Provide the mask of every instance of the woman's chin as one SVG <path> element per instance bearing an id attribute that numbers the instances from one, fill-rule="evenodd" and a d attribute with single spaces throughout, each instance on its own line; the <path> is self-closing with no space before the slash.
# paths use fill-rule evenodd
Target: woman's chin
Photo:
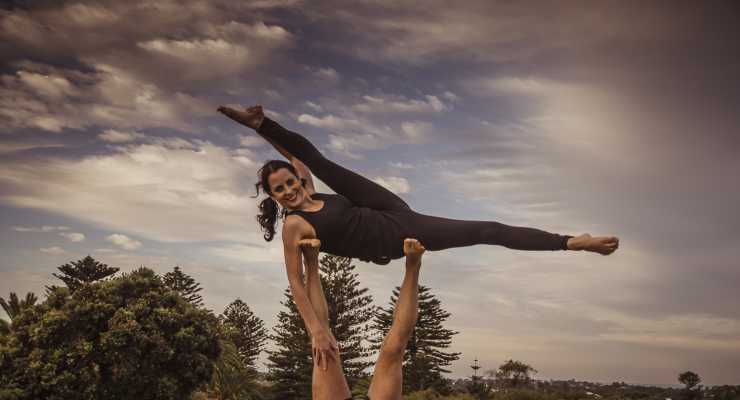
<path id="1" fill-rule="evenodd" d="M 290 201 L 285 201 L 283 205 L 283 207 L 288 209 L 291 210 L 295 210 L 300 204 L 300 203 L 297 198 Z"/>

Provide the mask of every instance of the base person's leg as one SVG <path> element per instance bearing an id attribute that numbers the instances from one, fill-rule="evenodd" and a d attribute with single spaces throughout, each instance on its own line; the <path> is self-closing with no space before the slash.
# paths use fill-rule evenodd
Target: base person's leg
<path id="1" fill-rule="evenodd" d="M 312 384 L 312 399 L 317 400 L 328 400 L 345 399 L 351 396 L 350 390 L 342 369 L 341 359 L 338 353 L 337 358 L 330 358 L 326 360 L 327 364 L 326 371 L 317 364 L 315 358 L 313 363 Z M 318 264 L 310 263 L 306 263 L 306 286 L 309 299 L 313 308 L 322 324 L 332 337 L 333 335 L 329 326 L 329 320 L 328 309 L 321 284 L 318 268 Z"/>
<path id="2" fill-rule="evenodd" d="M 406 271 L 395 307 L 392 326 L 385 338 L 380 350 L 380 354 L 376 364 L 368 395 L 372 400 L 394 400 L 402 398 L 402 364 L 407 343 L 412 333 L 417 320 L 418 312 L 418 282 L 421 263 L 421 255 L 425 249 L 416 239 L 411 242 L 407 239 L 404 244 L 404 251 L 406 255 Z"/>

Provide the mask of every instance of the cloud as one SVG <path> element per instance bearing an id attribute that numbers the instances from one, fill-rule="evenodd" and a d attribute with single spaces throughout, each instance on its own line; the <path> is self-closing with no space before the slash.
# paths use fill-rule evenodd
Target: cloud
<path id="1" fill-rule="evenodd" d="M 261 14 L 243 5 L 214 1 L 207 4 L 195 1 L 184 2 L 152 4 L 138 1 L 135 5 L 104 2 L 95 5 L 76 3 L 52 7 L 17 9 L 0 19 L 0 37 L 23 45 L 26 54 L 40 53 L 62 55 L 74 55 L 90 64 L 103 63 L 127 70 L 148 82 L 159 76 L 168 85 L 176 81 L 189 86 L 188 80 L 201 80 L 218 77 L 258 65 L 265 61 L 273 50 L 291 45 L 292 35 L 282 27 L 259 20 Z M 94 38 L 87 36 L 91 28 L 97 30 Z M 245 14 L 250 20 L 234 17 Z M 164 66 L 168 74 L 159 73 Z M 233 59 L 226 58 L 229 53 Z"/>
<path id="2" fill-rule="evenodd" d="M 323 68 L 319 68 L 315 71 L 315 75 L 320 79 L 333 83 L 338 83 L 341 78 L 340 74 L 334 69 L 330 67 L 325 67 Z"/>
<path id="3" fill-rule="evenodd" d="M 284 258 L 282 245 L 278 238 L 274 238 L 272 242 L 265 242 L 265 241 L 254 243 L 240 243 L 223 246 L 210 247 L 207 251 L 211 254 L 232 261 L 242 263 L 246 262 L 253 263 L 262 263 L 266 262 L 278 264 L 283 264 Z"/>
<path id="4" fill-rule="evenodd" d="M 40 248 L 39 250 L 43 253 L 52 255 L 56 255 L 65 254 L 66 252 L 64 249 L 58 246 L 51 246 L 53 247 Z"/>
<path id="5" fill-rule="evenodd" d="M 251 198 L 252 190 L 253 172 L 258 166 L 249 153 L 217 146 L 209 142 L 160 138 L 151 143 L 129 144 L 112 148 L 108 154 L 91 155 L 77 159 L 46 157 L 0 162 L 0 181 L 4 187 L 15 188 L 0 194 L 0 203 L 22 208 L 30 208 L 67 216 L 110 230 L 123 231 L 148 239 L 168 242 L 210 240 L 244 240 L 245 233 L 256 226 L 248 227 L 257 211 L 257 199 Z"/>
<path id="6" fill-rule="evenodd" d="M 135 250 L 141 247 L 142 243 L 136 240 L 130 238 L 122 234 L 113 234 L 106 237 L 106 240 L 126 250 Z"/>
<path id="7" fill-rule="evenodd" d="M 29 150 L 47 148 L 62 148 L 67 146 L 65 144 L 46 139 L 28 141 L 30 140 L 20 139 L 22 140 L 9 140 L 0 142 L 0 154 L 10 154 Z"/>
<path id="8" fill-rule="evenodd" d="M 85 235 L 81 233 L 67 232 L 60 232 L 59 235 L 64 237 L 68 239 L 71 242 L 81 242 L 85 240 L 86 239 Z"/>
<path id="9" fill-rule="evenodd" d="M 391 96 L 379 97 L 366 95 L 362 98 L 366 101 L 353 105 L 353 110 L 364 113 L 437 113 L 451 110 L 451 108 L 434 95 L 428 95 L 424 96 L 424 100 L 412 99 L 408 99 L 401 96 Z"/>
<path id="10" fill-rule="evenodd" d="M 239 139 L 239 144 L 244 147 L 257 147 L 266 145 L 267 143 L 264 139 L 255 135 L 242 135 Z"/>
<path id="11" fill-rule="evenodd" d="M 394 168 L 401 169 L 412 169 L 416 168 L 416 166 L 412 164 L 400 162 L 390 162 L 389 165 Z"/>
<path id="12" fill-rule="evenodd" d="M 281 26 L 261 20 L 262 13 L 274 8 L 293 6 L 291 2 L 266 3 L 256 8 L 215 1 L 207 4 L 196 1 L 186 1 L 175 4 L 139 2 L 123 4 L 113 2 L 61 4 L 48 7 L 17 8 L 0 16 L 0 41 L 13 44 L 12 51 L 0 50 L 9 67 L 0 78 L 0 120 L 7 129 L 3 133 L 26 129 L 61 132 L 67 129 L 84 129 L 94 125 L 121 130 L 165 127 L 190 132 L 199 130 L 193 125 L 201 117 L 213 114 L 213 104 L 197 93 L 204 88 L 237 92 L 241 90 L 256 91 L 258 86 L 270 84 L 261 78 L 260 66 L 279 61 L 276 54 L 293 44 L 293 35 Z M 54 63 L 31 63 L 26 60 L 48 60 L 56 58 Z M 250 75 L 248 83 L 237 77 Z M 247 21 L 235 15 L 246 15 Z M 96 35 L 88 35 L 93 28 Z"/>
<path id="13" fill-rule="evenodd" d="M 407 140 L 411 143 L 420 143 L 426 140 L 427 135 L 432 130 L 432 125 L 427 122 L 416 121 L 414 122 L 405 122 L 401 123 L 401 130 Z"/>
<path id="14" fill-rule="evenodd" d="M 318 117 L 305 113 L 298 116 L 297 121 L 309 125 L 342 133 L 340 134 L 331 133 L 328 135 L 329 141 L 327 147 L 330 151 L 352 159 L 361 159 L 365 157 L 359 151 L 381 149 L 394 144 L 403 143 L 419 143 L 424 142 L 432 131 L 431 123 L 420 121 L 406 121 L 401 123 L 399 131 L 394 131 L 388 126 L 374 126 L 369 120 L 362 118 L 350 118 L 340 117 L 330 114 L 323 117 Z"/>
<path id="15" fill-rule="evenodd" d="M 162 39 L 154 39 L 149 41 L 137 44 L 143 49 L 150 53 L 154 58 L 158 58 L 162 64 L 175 69 L 184 74 L 182 78 L 201 80 L 210 79 L 233 74 L 245 68 L 252 59 L 249 49 L 245 46 L 231 43 L 221 39 L 170 40 Z"/>
<path id="16" fill-rule="evenodd" d="M 111 65 L 97 64 L 92 72 L 87 73 L 66 69 L 60 69 L 32 63 L 21 63 L 15 75 L 2 75 L 0 110 L 0 120 L 4 120 L 9 128 L 20 129 L 24 128 L 39 129 L 50 132 L 61 132 L 64 128 L 81 129 L 93 125 L 100 125 L 123 129 L 146 127 L 168 127 L 187 131 L 193 128 L 190 124 L 194 117 L 207 114 L 210 108 L 201 100 L 183 93 L 166 93 L 153 84 L 139 80 L 127 72 Z M 29 84 L 28 76 L 43 76 L 43 81 L 63 80 L 72 89 L 55 91 L 48 89 L 40 90 L 37 84 Z"/>
<path id="17" fill-rule="evenodd" d="M 402 194 L 410 192 L 410 186 L 406 178 L 401 177 L 397 177 L 389 176 L 387 177 L 378 177 L 372 180 L 375 182 L 397 194 Z"/>
<path id="18" fill-rule="evenodd" d="M 45 225 L 38 227 L 20 226 L 16 226 L 12 227 L 13 230 L 19 232 L 45 232 L 66 231 L 71 228 L 64 226 L 53 226 Z"/>
<path id="19" fill-rule="evenodd" d="M 143 134 L 135 132 L 128 132 L 120 131 L 112 129 L 109 129 L 98 135 L 98 138 L 104 141 L 114 143 L 123 143 L 130 142 L 139 139 L 146 137 Z"/>
<path id="20" fill-rule="evenodd" d="M 431 1 L 421 11 L 414 3 L 374 2 L 341 9 L 328 5 L 304 11 L 310 15 L 325 21 L 326 30 L 341 31 L 352 46 L 332 46 L 332 50 L 372 63 L 389 63 L 415 67 L 447 63 L 455 64 L 482 63 L 515 65 L 540 59 L 552 62 L 560 54 L 567 56 L 595 52 L 610 43 L 654 43 L 680 24 L 675 20 L 656 27 L 653 20 L 667 11 L 661 7 L 648 5 L 642 7 L 638 18 L 622 7 L 601 4 L 575 8 L 545 4 L 535 8 L 523 3 L 503 3 L 480 1 L 468 2 L 465 8 L 451 8 L 441 1 Z M 565 20 L 570 21 L 566 27 L 561 22 Z M 688 11 L 672 9 L 675 13 Z"/>
<path id="21" fill-rule="evenodd" d="M 359 150 L 369 150 L 382 148 L 383 145 L 377 136 L 369 133 L 368 134 L 356 135 L 345 135 L 341 136 L 332 134 L 329 135 L 329 142 L 327 146 L 328 149 L 333 152 L 352 159 L 363 159 L 364 156 L 354 151 Z"/>
<path id="22" fill-rule="evenodd" d="M 298 122 L 317 127 L 335 130 L 349 129 L 361 126 L 360 122 L 357 120 L 338 117 L 330 114 L 323 117 L 318 117 L 308 114 L 300 114 L 297 119 Z"/>
<path id="23" fill-rule="evenodd" d="M 463 87 L 469 92 L 480 95 L 490 95 L 494 94 L 513 95 L 549 96 L 558 91 L 567 90 L 569 86 L 547 78 L 537 77 L 500 76 L 491 78 L 487 77 L 470 78 L 462 81 Z"/>
<path id="24" fill-rule="evenodd" d="M 25 71 L 18 71 L 17 74 L 19 80 L 33 92 L 41 97 L 47 98 L 51 100 L 60 100 L 67 96 L 73 96 L 79 94 L 78 89 L 72 85 L 70 81 L 63 77 L 59 76 L 51 76 Z"/>
<path id="25" fill-rule="evenodd" d="M 311 101 L 306 101 L 305 104 L 307 106 L 316 112 L 323 112 L 323 108 L 318 104 Z"/>

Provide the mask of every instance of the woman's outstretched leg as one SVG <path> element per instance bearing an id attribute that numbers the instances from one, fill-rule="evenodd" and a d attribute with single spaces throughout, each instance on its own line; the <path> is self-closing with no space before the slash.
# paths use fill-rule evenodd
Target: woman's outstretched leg
<path id="1" fill-rule="evenodd" d="M 306 165 L 315 176 L 337 193 L 343 195 L 356 205 L 381 210 L 409 210 L 409 207 L 400 197 L 378 184 L 325 158 L 317 148 L 302 135 L 284 128 L 276 122 L 266 117 L 262 119 L 259 125 L 252 123 L 250 114 L 222 106 L 219 111 L 236 121 L 253 128 L 257 125 L 256 132 L 269 141 L 279 145 Z"/>
<path id="2" fill-rule="evenodd" d="M 418 317 L 418 281 L 422 255 L 426 249 L 417 239 L 405 239 L 404 244 L 404 252 L 406 256 L 406 271 L 396 304 L 391 327 L 382 344 L 378 360 L 376 364 L 368 394 L 371 399 L 385 399 L 394 400 L 402 398 L 402 365 L 406 346 L 412 333 Z"/>
<path id="3" fill-rule="evenodd" d="M 410 230 L 409 234 L 420 239 L 426 248 L 433 251 L 481 244 L 498 245 L 517 250 L 584 250 L 597 252 L 606 255 L 610 254 L 618 248 L 619 239 L 613 236 L 601 237 L 592 237 L 587 234 L 576 237 L 547 232 L 536 228 L 513 226 L 493 221 L 473 221 L 444 218 L 414 213 L 407 222 Z"/>

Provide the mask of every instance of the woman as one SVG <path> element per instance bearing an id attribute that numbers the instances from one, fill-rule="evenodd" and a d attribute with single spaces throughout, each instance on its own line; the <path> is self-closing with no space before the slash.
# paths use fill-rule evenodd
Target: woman
<path id="1" fill-rule="evenodd" d="M 520 250 L 585 250 L 607 255 L 618 249 L 619 240 L 615 237 L 591 237 L 588 233 L 576 237 L 551 233 L 532 228 L 510 226 L 491 221 L 468 221 L 443 218 L 416 213 L 399 197 L 376 183 L 327 159 L 304 137 L 286 129 L 264 115 L 261 106 L 254 106 L 242 111 L 222 106 L 218 110 L 232 119 L 255 130 L 292 163 L 270 160 L 259 170 L 260 180 L 255 187 L 261 188 L 270 196 L 260 204 L 261 215 L 257 216 L 268 241 L 273 238 L 278 215 L 278 204 L 283 208 L 284 222 L 282 233 L 286 266 L 290 286 L 297 306 L 312 336 L 314 331 L 325 350 L 337 347 L 324 332 L 310 304 L 303 285 L 300 247 L 298 243 L 301 239 L 318 238 L 325 252 L 372 262 L 382 265 L 403 256 L 403 242 L 405 238 L 417 238 L 429 251 L 479 244 L 492 244 Z M 336 195 L 317 193 L 312 182 L 311 173 L 337 193 Z"/>

